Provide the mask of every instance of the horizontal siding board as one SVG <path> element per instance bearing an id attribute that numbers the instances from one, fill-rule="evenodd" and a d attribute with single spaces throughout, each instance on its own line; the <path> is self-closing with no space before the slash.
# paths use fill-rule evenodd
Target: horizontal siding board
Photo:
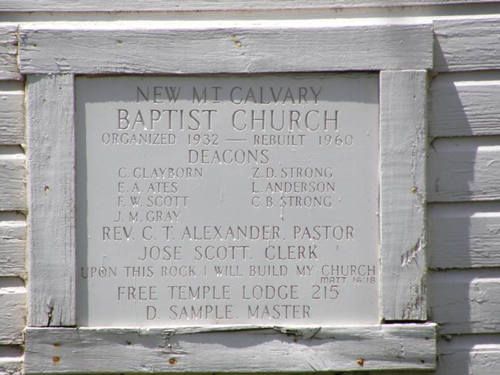
<path id="1" fill-rule="evenodd" d="M 486 75 L 490 80 L 466 80 L 473 78 L 469 75 L 445 74 L 437 76 L 432 82 L 430 95 L 431 99 L 429 127 L 431 137 L 443 137 L 478 135 L 500 135 L 500 72 Z M 483 77 L 480 73 L 476 73 L 478 78 Z"/>
<path id="2" fill-rule="evenodd" d="M 2 358 L 3 348 L 0 347 L 0 374 L 5 375 L 21 375 L 23 372 L 23 360 L 22 356 L 12 357 L 6 357 Z"/>
<path id="3" fill-rule="evenodd" d="M 24 143 L 24 95 L 22 90 L 5 90 L 0 80 L 0 144 L 20 144 Z"/>
<path id="4" fill-rule="evenodd" d="M 26 236 L 26 225 L 24 221 L 0 221 L 0 276 L 16 276 L 25 277 L 25 258 Z"/>
<path id="5" fill-rule="evenodd" d="M 378 25 L 374 26 L 315 27 L 276 27 L 232 28 L 218 29 L 201 27 L 190 29 L 115 30 L 111 29 L 34 29 L 22 28 L 20 32 L 20 66 L 23 74 L 40 73 L 85 73 L 89 74 L 112 73 L 234 73 L 343 70 L 426 69 L 432 65 L 432 33 L 429 25 Z"/>
<path id="6" fill-rule="evenodd" d="M 26 322 L 26 291 L 24 287 L 8 287 L 4 288 L 0 288 L 0 345 L 4 345 L 19 344 L 23 343 L 23 332 Z"/>
<path id="7" fill-rule="evenodd" d="M 25 158 L 23 154 L 13 154 L 4 155 L 0 154 L 0 211 L 20 210 L 23 211 L 26 209 L 25 166 Z"/>
<path id="8" fill-rule="evenodd" d="M 7 80 L 11 79 L 18 80 L 23 79 L 19 71 L 17 63 L 17 26 L 0 26 L 0 80 Z"/>
<path id="9" fill-rule="evenodd" d="M 438 341 L 438 367 L 435 375 L 498 375 L 500 367 L 500 334 L 495 335 L 479 335 L 449 336 Z"/>
<path id="10" fill-rule="evenodd" d="M 26 335 L 25 373 L 50 373 L 81 372 L 83 368 L 87 374 L 112 372 L 133 373 L 156 372 L 269 372 L 312 371 L 389 369 L 435 369 L 435 325 L 399 325 L 326 328 L 319 329 L 312 327 L 306 328 L 244 329 L 237 332 L 225 331 L 223 326 L 218 332 L 154 329 L 140 331 L 113 329 L 61 329 L 27 328 Z M 52 360 L 55 356 L 60 358 L 57 364 Z M 364 361 L 361 366 L 358 361 L 361 357 Z"/>
<path id="11" fill-rule="evenodd" d="M 469 271 L 439 271 L 431 273 L 429 284 L 429 295 L 431 310 L 431 319 L 439 324 L 439 333 L 444 334 L 496 333 L 500 331 L 500 278 L 498 272 L 494 271 L 489 272 Z"/>
<path id="12" fill-rule="evenodd" d="M 438 72 L 496 69 L 500 68 L 500 43 L 498 43 L 500 36 L 500 18 L 491 18 L 487 19 L 483 18 L 463 18 L 465 19 L 443 20 L 434 20 L 435 45 L 434 56 L 434 70 Z"/>
<path id="13" fill-rule="evenodd" d="M 329 0 L 310 0 L 306 2 L 294 0 L 254 0 L 250 1 L 234 0 L 185 0 L 181 2 L 173 0 L 144 0 L 139 3 L 131 0 L 109 0 L 104 3 L 94 0 L 77 0 L 70 3 L 63 0 L 25 0 L 21 1 L 15 0 L 3 0 L 0 6 L 0 11 L 31 12 L 41 11 L 60 12 L 69 11 L 73 12 L 86 11 L 174 11 L 219 10 L 245 10 L 268 9 L 299 9 L 322 8 L 381 7 L 431 5 L 447 5 L 468 3 L 481 3 L 490 2 L 486 0 L 471 0 L 467 1 L 451 0 L 394 0 L 390 2 L 386 0 L 337 0 L 333 2 Z"/>
<path id="14" fill-rule="evenodd" d="M 467 268 L 500 267 L 500 203 L 472 203 L 430 204 L 428 208 L 428 249 L 429 267 L 442 269 L 453 268 Z"/>
<path id="15" fill-rule="evenodd" d="M 465 138 L 439 138 L 434 140 L 429 149 L 427 189 L 428 201 L 435 202 L 470 201 L 495 200 L 500 199 L 500 137 L 467 137 Z"/>

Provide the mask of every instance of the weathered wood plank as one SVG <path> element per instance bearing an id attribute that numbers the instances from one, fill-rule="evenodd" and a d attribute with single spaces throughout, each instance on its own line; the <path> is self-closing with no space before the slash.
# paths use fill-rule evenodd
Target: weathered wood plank
<path id="1" fill-rule="evenodd" d="M 490 333 L 500 332 L 500 316 L 499 312 L 500 290 L 500 279 L 497 271 L 440 271 L 432 272 L 429 281 L 429 298 L 431 309 L 431 319 L 439 324 L 440 333 L 445 334 Z"/>
<path id="2" fill-rule="evenodd" d="M 27 100 L 28 164 L 30 172 L 29 188 L 30 196 L 30 204 L 29 227 L 31 232 L 29 244 L 30 258 L 29 270 L 30 274 L 30 312 L 29 325 L 34 326 L 71 326 L 75 324 L 75 292 L 74 287 L 75 261 L 74 216 L 74 166 L 73 75 L 52 75 L 48 76 L 28 76 L 26 96 Z"/>
<path id="3" fill-rule="evenodd" d="M 431 107 L 429 123 L 429 132 L 432 137 L 446 136 L 495 135 L 500 134 L 500 79 L 500 74 L 496 73 L 487 74 L 479 73 L 465 74 L 446 74 L 438 75 L 433 81 L 431 87 Z"/>
<path id="4" fill-rule="evenodd" d="M 17 55 L 18 51 L 17 47 L 18 43 L 17 38 L 17 26 L 4 26 L 0 26 L 0 80 L 6 80 L 10 79 L 15 80 L 19 80 L 23 78 L 19 72 L 17 61 Z"/>
<path id="5" fill-rule="evenodd" d="M 11 149 L 5 150 L 0 147 L 0 211 L 15 210 L 25 211 L 26 207 L 25 168 L 25 156 L 21 153 L 11 153 Z"/>
<path id="6" fill-rule="evenodd" d="M 496 203 L 476 203 L 431 204 L 428 208 L 428 249 L 429 267 L 442 269 L 451 268 L 467 268 L 500 267 L 500 204 Z"/>
<path id="7" fill-rule="evenodd" d="M 0 374 L 5 375 L 22 375 L 23 359 L 23 350 L 22 346 L 16 345 L 9 345 L 5 346 L 0 346 Z"/>
<path id="8" fill-rule="evenodd" d="M 474 201 L 500 199 L 500 170 L 499 166 L 500 160 L 500 137 L 469 137 L 467 138 L 437 138 L 432 144 L 429 150 L 427 190 L 429 202 Z"/>
<path id="9" fill-rule="evenodd" d="M 191 29 L 114 30 L 110 29 L 35 29 L 23 28 L 20 32 L 20 64 L 22 73 L 133 73 L 137 74 L 152 73 L 208 73 L 231 72 L 235 73 L 295 71 L 406 69 L 428 69 L 432 63 L 432 33 L 429 25 L 392 25 L 328 27 L 294 27 L 212 28 L 190 22 Z"/>
<path id="10" fill-rule="evenodd" d="M 13 286 L 9 287 L 0 287 L 0 345 L 23 344 L 23 332 L 26 322 L 26 289 L 22 286 Z"/>
<path id="11" fill-rule="evenodd" d="M 3 0 L 0 7 L 0 11 L 31 12 L 42 11 L 57 12 L 75 12 L 92 11 L 96 12 L 139 11 L 187 11 L 210 10 L 235 10 L 282 9 L 347 8 L 370 7 L 385 7 L 431 5 L 448 5 L 470 3 L 484 3 L 491 2 L 491 0 L 471 0 L 467 1 L 451 0 L 394 0 L 389 2 L 385 0 L 337 0 L 333 2 L 329 0 L 310 0 L 306 2 L 295 0 L 276 0 L 272 1 L 262 0 L 243 1 L 239 0 L 185 0 L 181 2 L 173 0 L 143 0 L 140 4 L 131 0 L 109 0 L 104 3 L 94 0 L 75 0 L 70 4 L 63 0 L 25 0 L 21 1 L 13 0 Z"/>
<path id="12" fill-rule="evenodd" d="M 437 375 L 469 375 L 473 374 L 482 375 L 497 375 L 500 368 L 500 335 L 483 335 L 479 336 L 473 335 L 468 335 L 464 336 L 448 336 L 444 339 L 438 341 L 438 349 L 439 355 Z"/>
<path id="13" fill-rule="evenodd" d="M 23 362 L 22 356 L 14 357 L 4 357 L 3 359 L 1 355 L 0 358 L 0 373 L 3 375 L 20 375 L 22 374 Z M 3 351 L 1 347 L 0 348 L 0 353 Z"/>
<path id="14" fill-rule="evenodd" d="M 427 143 L 426 130 L 426 95 L 427 79 L 425 71 L 413 71 L 393 72 L 380 72 L 380 87 L 381 97 L 380 101 L 381 193 L 381 212 L 380 216 L 381 226 L 381 317 L 386 320 L 426 320 L 425 250 L 425 168 Z"/>
<path id="15" fill-rule="evenodd" d="M 24 97 L 23 88 L 21 85 L 6 81 L 0 81 L 0 144 L 20 144 L 24 143 Z"/>
<path id="16" fill-rule="evenodd" d="M 452 71 L 465 71 L 474 70 L 497 69 L 500 67 L 500 45 L 498 42 L 500 35 L 500 18 L 463 18 L 465 19 L 443 20 L 434 20 L 435 47 L 434 54 L 434 70 L 439 72 Z"/>
<path id="17" fill-rule="evenodd" d="M 24 278 L 26 273 L 25 271 L 26 225 L 25 221 L 0 221 L 0 276 L 19 276 Z"/>
<path id="18" fill-rule="evenodd" d="M 179 330 L 153 329 L 140 331 L 113 329 L 59 329 L 27 328 L 26 336 L 25 373 L 48 373 L 79 372 L 94 373 L 117 372 L 125 373 L 168 372 L 280 372 L 388 369 L 433 369 L 435 365 L 435 326 L 431 324 L 419 325 L 396 325 L 326 328 L 242 329 L 238 332 L 224 330 L 229 328 L 221 327 L 219 332 L 206 332 L 194 330 Z"/>

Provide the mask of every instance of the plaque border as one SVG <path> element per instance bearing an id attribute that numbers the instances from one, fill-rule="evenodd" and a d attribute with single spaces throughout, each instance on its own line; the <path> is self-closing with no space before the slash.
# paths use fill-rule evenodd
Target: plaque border
<path id="1" fill-rule="evenodd" d="M 432 68 L 432 28 L 429 24 L 366 26 L 216 28 L 162 29 L 28 28 L 19 30 L 19 65 L 21 74 L 26 75 L 26 101 L 29 227 L 28 232 L 29 271 L 28 326 L 25 331 L 26 342 L 25 373 L 72 373 L 183 371 L 195 372 L 238 371 L 256 372 L 337 371 L 378 369 L 434 369 L 436 364 L 436 326 L 426 322 L 425 193 L 427 71 Z M 75 293 L 75 194 L 74 76 L 86 74 L 178 74 L 319 72 L 379 71 L 380 145 L 379 257 L 380 261 L 379 306 L 380 324 L 371 326 L 335 327 L 295 327 L 229 326 L 183 329 L 118 329 L 76 328 Z M 103 354 L 118 358 L 117 367 L 107 366 L 113 361 L 93 361 L 92 346 L 101 347 Z M 306 367 L 282 360 L 284 353 L 295 354 L 307 363 Z M 209 344 L 222 345 L 227 354 L 218 359 Z M 165 361 L 153 366 L 141 361 L 158 357 Z M 345 346 L 338 346 L 338 340 L 345 340 Z M 87 365 L 79 360 L 79 356 L 88 360 Z M 392 342 L 399 344 L 397 351 L 392 346 Z"/>

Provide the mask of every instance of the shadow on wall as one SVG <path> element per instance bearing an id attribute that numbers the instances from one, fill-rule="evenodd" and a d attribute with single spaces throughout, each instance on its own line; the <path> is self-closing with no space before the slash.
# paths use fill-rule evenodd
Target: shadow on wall
<path id="1" fill-rule="evenodd" d="M 498 374 L 499 363 L 498 356 L 498 348 L 500 345 L 500 335 L 492 335 L 470 336 L 464 335 L 442 340 L 438 343 L 438 350 L 440 356 L 436 375 L 446 374 L 461 375 L 479 374 L 477 375 L 494 375 Z"/>
<path id="2" fill-rule="evenodd" d="M 498 335 L 494 340 L 485 335 L 477 336 L 455 336 L 459 334 L 496 332 L 500 326 L 500 320 L 491 296 L 499 293 L 492 279 L 498 279 L 498 273 L 490 267 L 500 267 L 500 130 L 500 72 L 443 73 L 434 78 L 431 84 L 429 110 L 429 134 L 432 140 L 429 150 L 427 179 L 428 207 L 428 264 L 431 271 L 429 279 L 429 295 L 430 319 L 439 323 L 440 340 L 438 349 L 439 355 L 437 374 L 445 373 L 458 375 L 476 373 L 479 357 L 484 354 L 481 344 L 492 343 L 498 344 Z M 439 46 L 435 45 L 435 60 L 441 63 L 445 61 Z M 479 372 L 486 374 L 494 372 Z"/>
<path id="3" fill-rule="evenodd" d="M 429 150 L 427 180 L 428 208 L 429 248 L 429 267 L 435 269 L 462 269 L 500 266 L 500 247 L 497 239 L 500 232 L 500 137 L 500 133 L 500 107 L 497 102 L 500 95 L 500 82 L 494 80 L 499 78 L 500 74 L 488 72 L 442 74 L 434 78 L 431 85 L 429 112 L 429 133 L 432 140 Z"/>

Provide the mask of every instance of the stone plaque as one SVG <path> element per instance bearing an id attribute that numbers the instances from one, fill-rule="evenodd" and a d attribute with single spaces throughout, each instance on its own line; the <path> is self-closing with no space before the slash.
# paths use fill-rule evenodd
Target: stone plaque
<path id="1" fill-rule="evenodd" d="M 77 227 L 77 317 L 79 326 L 136 327 L 238 325 L 334 325 L 378 323 L 378 133 L 378 75 L 356 73 L 217 76 L 84 77 L 76 79 Z"/>

